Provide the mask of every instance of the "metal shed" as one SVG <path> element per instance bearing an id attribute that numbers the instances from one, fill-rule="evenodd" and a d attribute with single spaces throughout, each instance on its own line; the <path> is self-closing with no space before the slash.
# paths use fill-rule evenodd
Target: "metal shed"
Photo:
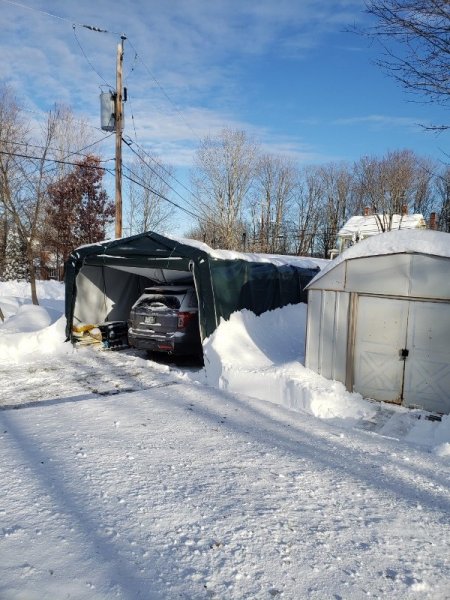
<path id="1" fill-rule="evenodd" d="M 441 413 L 450 413 L 450 234 L 429 230 L 390 231 L 362 241 L 347 250 L 318 274 L 308 286 L 308 309 L 305 366 L 326 377 L 344 383 L 348 390 L 359 392 L 365 397 Z"/>

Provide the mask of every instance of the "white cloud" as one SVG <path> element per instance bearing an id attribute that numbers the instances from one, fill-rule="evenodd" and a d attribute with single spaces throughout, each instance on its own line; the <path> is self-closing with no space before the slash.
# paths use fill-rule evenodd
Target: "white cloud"
<path id="1" fill-rule="evenodd" d="M 423 123 L 423 119 L 408 117 L 402 117 L 385 115 L 373 114 L 369 115 L 344 118 L 340 118 L 333 121 L 334 125 L 342 126 L 363 125 L 367 125 L 379 129 L 385 129 L 395 127 L 413 129 L 420 129 L 419 123 Z"/>
<path id="2" fill-rule="evenodd" d="M 76 3 L 64 4 L 54 1 L 45 2 L 45 12 L 64 16 L 68 21 L 60 20 L 6 3 L 2 7 L 6 25 L 0 44 L 1 52 L 7 52 L 7 73 L 13 70 L 18 80 L 33 72 L 36 78 L 46 70 L 52 74 L 53 81 L 47 76 L 48 92 L 58 96 L 64 92 L 57 86 L 58 80 L 69 88 L 88 80 L 103 83 L 93 72 L 78 46 L 70 22 L 91 24 L 118 32 L 124 31 L 130 39 L 124 43 L 128 66 L 136 49 L 140 58 L 162 82 L 178 92 L 183 88 L 191 95 L 217 88 L 225 90 L 236 75 L 232 64 L 245 54 L 286 53 L 303 52 L 322 43 L 324 34 L 347 20 L 349 3 L 354 12 L 361 0 L 322 3 L 315 0 L 280 0 L 275 3 L 271 0 L 217 0 L 213 2 L 176 0 L 156 0 L 150 5 L 143 0 L 117 5 L 111 11 L 111 2 L 98 0 L 94 3 L 80 0 Z M 77 26 L 75 31 L 85 52 L 102 77 L 114 83 L 115 48 L 118 37 L 90 31 Z M 142 82 L 150 77 L 141 64 L 137 69 Z M 41 3 L 35 2 L 33 7 L 38 8 Z M 139 81 L 134 83 L 139 88 Z"/>
<path id="3" fill-rule="evenodd" d="M 55 0 L 24 0 L 34 11 L 0 0 L 4 27 L 0 43 L 3 60 L 3 78 L 14 85 L 31 110 L 49 110 L 55 102 L 69 104 L 80 117 L 89 119 L 95 128 L 99 126 L 99 91 L 106 81 L 114 87 L 116 51 L 120 31 L 126 33 L 124 69 L 130 98 L 126 111 L 126 134 L 132 138 L 136 127 L 138 142 L 158 153 L 168 162 L 177 166 L 189 166 L 199 140 L 206 135 L 215 134 L 225 127 L 246 130 L 262 143 L 267 151 L 285 154 L 300 162 L 320 160 L 314 150 L 288 132 L 277 131 L 269 126 L 259 127 L 251 123 L 251 115 L 244 118 L 240 115 L 239 97 L 244 95 L 247 82 L 241 70 L 241 61 L 247 56 L 306 56 L 310 48 L 320 45 L 328 31 L 338 30 L 350 15 L 357 16 L 363 0 L 331 0 L 325 3 L 318 0 L 215 0 L 208 2 L 204 0 L 136 0 L 119 4 L 104 0 L 65 3 Z M 82 23 L 107 29 L 115 34 L 96 33 L 81 27 Z M 43 14 L 38 9 L 64 18 L 59 19 Z"/>
<path id="4" fill-rule="evenodd" d="M 125 135 L 133 140 L 135 132 L 132 121 L 135 125 L 137 142 L 148 150 L 156 153 L 166 162 L 179 167 L 189 167 L 199 143 L 203 137 L 217 135 L 225 128 L 245 131 L 257 142 L 261 144 L 262 149 L 266 152 L 288 156 L 298 163 L 318 161 L 320 157 L 313 149 L 300 140 L 288 135 L 283 135 L 272 130 L 268 127 L 259 127 L 247 122 L 239 121 L 229 114 L 217 112 L 207 109 L 191 108 L 179 113 L 175 111 L 169 112 L 156 112 L 151 115 L 145 114 L 145 104 L 133 108 L 137 117 L 131 120 L 131 114 L 126 117 L 127 125 Z"/>

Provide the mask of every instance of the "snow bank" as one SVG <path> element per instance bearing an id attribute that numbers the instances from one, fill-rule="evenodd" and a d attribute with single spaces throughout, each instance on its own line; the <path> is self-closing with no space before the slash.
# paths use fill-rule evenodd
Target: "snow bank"
<path id="1" fill-rule="evenodd" d="M 37 282 L 37 292 L 40 305 L 31 305 L 30 292 L 30 284 L 23 282 L 13 281 L 9 282 L 0 282 L 0 306 L 5 318 L 4 322 L 0 324 L 0 362 L 7 363 L 18 363 L 38 355 L 46 354 L 50 355 L 72 353 L 72 348 L 70 344 L 65 344 L 64 287 L 62 283 L 51 281 L 45 282 L 41 281 Z"/>
<path id="2" fill-rule="evenodd" d="M 31 330 L 13 333 L 3 333 L 4 327 L 0 330 L 0 362 L 7 362 L 18 363 L 38 355 L 42 355 L 69 354 L 73 352 L 72 344 L 64 342 L 65 338 L 65 328 L 66 322 L 65 317 L 60 317 L 56 322 L 48 326 L 38 330 Z M 38 307 L 29 307 L 35 310 L 29 312 L 38 312 L 40 319 L 42 315 Z M 39 319 L 35 318 L 31 320 L 36 324 Z"/>
<path id="3" fill-rule="evenodd" d="M 303 366 L 306 316 L 306 305 L 300 304 L 264 313 L 258 317 L 249 311 L 234 313 L 227 322 L 222 320 L 217 330 L 204 343 L 205 367 L 205 378 L 208 385 L 281 405 L 293 410 L 303 412 L 345 428 L 357 427 L 429 448 L 440 456 L 450 456 L 450 417 L 444 416 L 441 422 L 429 421 L 426 411 L 414 410 L 363 399 L 360 394 L 348 392 L 342 383 L 328 380 Z"/>
<path id="4" fill-rule="evenodd" d="M 205 370 L 208 384 L 217 387 L 283 405 L 292 409 L 305 411 L 317 417 L 330 419 L 341 418 L 352 420 L 371 417 L 375 412 L 373 404 L 362 399 L 360 395 L 347 392 L 341 383 L 328 380 L 303 366 L 306 318 L 306 304 L 297 304 L 267 312 L 257 317 L 254 313 L 246 310 L 232 314 L 229 321 L 222 320 L 218 329 L 204 342 Z"/>
<path id="5" fill-rule="evenodd" d="M 39 330 L 49 326 L 51 323 L 51 319 L 50 315 L 46 309 L 40 306 L 26 304 L 22 306 L 18 305 L 15 314 L 12 314 L 5 322 L 2 327 L 3 331 L 11 333 L 30 332 Z"/>
<path id="6" fill-rule="evenodd" d="M 52 299 L 64 301 L 65 288 L 63 283 L 55 281 L 38 281 L 36 283 L 37 294 L 39 300 L 45 300 Z M 9 281 L 5 282 L 0 282 L 0 302 L 3 296 L 11 296 L 30 301 L 30 283 L 22 281 Z"/>

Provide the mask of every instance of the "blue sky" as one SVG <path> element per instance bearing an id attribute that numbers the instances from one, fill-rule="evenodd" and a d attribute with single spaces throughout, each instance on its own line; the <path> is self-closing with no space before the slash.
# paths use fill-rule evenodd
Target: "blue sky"
<path id="1" fill-rule="evenodd" d="M 114 87 L 116 50 L 121 32 L 126 35 L 124 69 L 130 99 L 126 106 L 126 134 L 185 174 L 189 168 L 199 140 L 209 134 L 214 135 L 225 127 L 244 129 L 260 143 L 266 151 L 288 155 L 299 165 L 337 161 L 353 161 L 364 155 L 381 155 L 390 150 L 409 148 L 422 155 L 443 161 L 449 149 L 448 134 L 436 135 L 423 130 L 419 124 L 448 122 L 448 113 L 440 106 L 416 102 L 371 62 L 379 55 L 379 49 L 363 38 L 344 31 L 351 25 L 367 23 L 363 0 L 136 0 L 132 2 L 28 0 L 22 2 L 0 0 L 2 31 L 0 42 L 2 57 L 1 79 L 14 86 L 30 111 L 30 119 L 35 121 L 57 101 L 69 104 L 79 118 L 87 118 L 93 127 L 93 136 L 103 137 L 99 127 L 99 92 L 109 83 Z M 108 34 L 89 31 L 78 24 L 92 25 L 109 30 Z M 114 154 L 110 142 L 103 145 L 103 152 Z"/>

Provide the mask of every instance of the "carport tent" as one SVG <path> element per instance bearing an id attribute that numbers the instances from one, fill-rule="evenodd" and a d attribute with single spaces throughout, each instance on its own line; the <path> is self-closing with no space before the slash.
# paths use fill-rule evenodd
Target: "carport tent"
<path id="1" fill-rule="evenodd" d="M 66 297 L 67 338 L 72 339 L 73 326 L 80 323 L 100 323 L 127 320 L 131 307 L 147 286 L 163 284 L 194 284 L 198 295 L 200 329 L 202 340 L 212 334 L 222 318 L 226 320 L 235 311 L 249 309 L 258 315 L 266 311 L 290 304 L 306 302 L 305 287 L 320 269 L 312 259 L 285 256 L 251 255 L 212 250 L 205 244 L 189 240 L 179 240 L 162 236 L 153 232 L 147 232 L 138 235 L 81 247 L 73 252 L 66 263 L 65 281 Z"/>

